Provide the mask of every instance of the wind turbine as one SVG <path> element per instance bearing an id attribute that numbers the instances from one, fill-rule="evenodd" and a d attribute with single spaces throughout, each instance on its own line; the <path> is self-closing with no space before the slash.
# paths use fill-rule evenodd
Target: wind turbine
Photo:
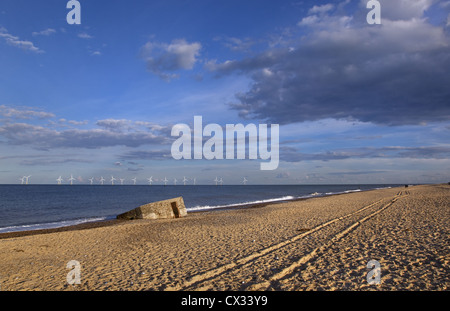
<path id="1" fill-rule="evenodd" d="M 72 185 L 74 180 L 76 179 L 71 175 L 71 176 L 68 180 L 70 181 L 70 185 Z"/>
<path id="2" fill-rule="evenodd" d="M 63 180 L 61 176 L 60 175 L 58 179 L 56 179 L 56 180 L 59 186 L 60 185 L 61 185 Z"/>
<path id="3" fill-rule="evenodd" d="M 112 185 L 114 185 L 114 181 L 117 179 L 115 178 L 111 175 L 111 181 Z"/>
<path id="4" fill-rule="evenodd" d="M 132 180 L 134 184 L 135 185 L 136 185 L 137 179 L 135 176 L 133 179 L 132 177 Z"/>
<path id="5" fill-rule="evenodd" d="M 245 186 L 248 180 L 244 177 L 243 181 L 242 182 Z"/>
<path id="6" fill-rule="evenodd" d="M 193 178 L 193 184 L 196 185 L 196 178 Z"/>
<path id="7" fill-rule="evenodd" d="M 175 177 L 174 179 L 174 185 L 178 184 L 177 183 L 177 179 Z"/>
<path id="8" fill-rule="evenodd" d="M 164 186 L 166 186 L 168 181 L 166 177 L 164 179 Z"/>
<path id="9" fill-rule="evenodd" d="M 103 185 L 105 180 L 103 177 L 104 176 L 101 176 L 100 181 L 101 185 Z"/>
<path id="10" fill-rule="evenodd" d="M 152 185 L 153 179 L 152 181 L 152 176 L 149 178 L 147 178 L 149 185 Z"/>
<path id="11" fill-rule="evenodd" d="M 22 177 L 18 179 L 21 180 L 21 184 L 23 185 L 25 181 L 25 176 Z"/>
<path id="12" fill-rule="evenodd" d="M 214 181 L 216 186 L 217 186 L 219 181 L 217 177 L 216 177 Z"/>
<path id="13" fill-rule="evenodd" d="M 121 178 L 120 177 L 120 182 L 122 186 L 125 179 Z"/>
<path id="14" fill-rule="evenodd" d="M 87 179 L 90 181 L 90 185 L 93 185 L 94 179 L 92 176 L 91 178 Z"/>
<path id="15" fill-rule="evenodd" d="M 219 181 L 220 185 L 222 186 L 223 185 L 223 181 L 222 176 Z"/>
<path id="16" fill-rule="evenodd" d="M 189 180 L 185 178 L 187 177 L 184 176 L 183 181 L 184 186 L 185 186 L 187 181 Z"/>

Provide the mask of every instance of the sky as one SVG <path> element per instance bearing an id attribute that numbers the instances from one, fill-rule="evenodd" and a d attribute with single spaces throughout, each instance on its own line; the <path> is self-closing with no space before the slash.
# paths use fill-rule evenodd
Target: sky
<path id="1" fill-rule="evenodd" d="M 450 182 L 450 0 L 380 0 L 381 24 L 367 24 L 367 0 L 317 1 L 206 0 L 180 1 L 171 0 L 157 1 L 80 0 L 81 24 L 68 24 L 66 17 L 70 11 L 63 0 L 1 0 L 0 5 L 0 184 L 21 184 L 20 177 L 31 175 L 29 182 L 33 184 L 55 184 L 60 175 L 66 181 L 72 174 L 76 184 L 88 183 L 91 176 L 97 184 L 101 176 L 108 180 L 113 176 L 129 185 L 134 177 L 143 185 L 151 175 L 155 184 L 161 184 L 164 178 L 196 180 L 196 184 L 212 184 L 216 176 L 223 178 L 224 184 L 240 184 L 245 176 L 249 184 L 346 184 L 437 183 Z M 214 123 L 225 128 L 226 124 L 279 124 L 279 164 L 276 170 L 260 170 L 261 158 L 240 160 L 174 159 L 171 154 L 171 146 L 177 137 L 170 136 L 173 126 L 181 123 L 193 126 L 195 116 L 202 116 L 204 125 Z"/>

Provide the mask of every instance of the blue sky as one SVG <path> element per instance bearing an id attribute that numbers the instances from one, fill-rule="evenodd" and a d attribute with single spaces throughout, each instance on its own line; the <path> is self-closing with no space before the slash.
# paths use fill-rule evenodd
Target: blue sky
<path id="1" fill-rule="evenodd" d="M 368 25 L 366 21 L 367 10 L 365 0 L 321 1 L 81 1 L 81 25 L 69 25 L 66 21 L 66 1 L 38 1 L 2 0 L 0 4 L 0 183 L 19 183 L 20 176 L 31 175 L 30 183 L 56 183 L 56 178 L 78 177 L 77 183 L 87 183 L 89 177 L 124 178 L 128 184 L 134 176 L 143 184 L 150 175 L 158 182 L 165 178 L 196 178 L 197 184 L 211 184 L 216 176 L 222 177 L 225 184 L 239 184 L 245 176 L 251 184 L 382 183 L 436 183 L 450 180 L 450 27 L 450 1 L 418 0 L 381 1 L 382 25 Z M 259 160 L 173 160 L 170 153 L 172 126 L 178 123 L 192 124 L 195 115 L 203 116 L 204 123 L 231 124 L 280 124 L 280 165 L 276 171 L 260 171 Z"/>

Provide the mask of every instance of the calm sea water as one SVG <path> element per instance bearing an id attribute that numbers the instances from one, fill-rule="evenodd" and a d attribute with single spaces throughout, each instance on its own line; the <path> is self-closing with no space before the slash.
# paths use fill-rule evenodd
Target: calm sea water
<path id="1" fill-rule="evenodd" d="M 228 186 L 166 186 L 130 185 L 124 186 L 88 185 L 0 185 L 0 233 L 8 232 L 60 227 L 93 221 L 113 219 L 119 214 L 150 202 L 182 196 L 188 211 L 206 210 L 223 207 L 232 208 L 247 204 L 282 201 L 321 195 L 327 195 L 355 191 L 360 191 L 388 187 L 393 187 L 398 185 L 264 185 L 256 186 L 252 185 Z"/>

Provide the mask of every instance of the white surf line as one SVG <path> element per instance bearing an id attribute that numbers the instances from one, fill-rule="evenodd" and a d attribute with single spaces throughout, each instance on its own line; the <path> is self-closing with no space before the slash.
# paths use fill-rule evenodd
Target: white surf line
<path id="1" fill-rule="evenodd" d="M 265 255 L 275 250 L 279 249 L 300 239 L 311 234 L 320 230 L 334 223 L 342 220 L 362 212 L 367 209 L 382 202 L 382 201 L 386 199 L 381 199 L 364 207 L 356 211 L 346 215 L 333 219 L 318 226 L 306 232 L 297 235 L 289 239 L 269 247 L 256 252 L 247 256 L 234 261 L 217 268 L 195 275 L 187 281 L 180 285 L 175 285 L 175 286 L 166 288 L 166 290 L 171 291 L 183 290 L 197 283 L 214 277 L 225 272 L 234 268 L 245 264 L 257 258 Z"/>
<path id="2" fill-rule="evenodd" d="M 330 245 L 341 239 L 362 223 L 375 216 L 394 204 L 399 198 L 406 196 L 406 195 L 401 196 L 401 193 L 395 196 L 391 201 L 380 209 L 359 220 L 348 227 L 339 233 L 334 236 L 328 243 L 316 248 L 311 252 L 307 255 L 304 256 L 294 263 L 273 276 L 267 281 L 252 285 L 246 290 L 255 291 L 267 289 L 270 286 L 272 282 L 280 280 L 289 275 L 293 274 L 294 270 L 300 267 L 315 257 L 318 253 L 322 251 Z"/>

